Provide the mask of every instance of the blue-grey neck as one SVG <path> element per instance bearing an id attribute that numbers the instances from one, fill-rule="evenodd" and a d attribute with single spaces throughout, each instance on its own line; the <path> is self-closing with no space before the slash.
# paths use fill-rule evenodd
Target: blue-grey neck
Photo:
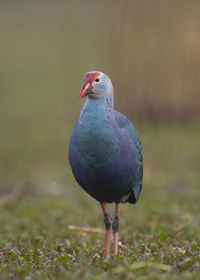
<path id="1" fill-rule="evenodd" d="M 108 100 L 107 98 L 92 98 L 88 97 L 81 112 L 77 127 L 78 131 L 79 138 L 78 151 L 80 153 L 81 157 L 93 164 L 98 164 L 104 159 L 110 156 L 116 151 L 117 146 L 116 140 L 113 136 L 112 128 L 111 127 L 112 119 L 114 119 L 113 99 Z"/>
<path id="2" fill-rule="evenodd" d="M 93 97 L 87 97 L 87 99 L 81 111 L 79 122 L 81 123 L 84 120 L 88 119 L 88 121 L 96 123 L 99 122 L 104 122 L 106 117 L 111 118 L 112 118 L 113 112 L 113 94 L 112 94 L 107 97 L 108 98 L 104 97 L 99 98 Z"/>

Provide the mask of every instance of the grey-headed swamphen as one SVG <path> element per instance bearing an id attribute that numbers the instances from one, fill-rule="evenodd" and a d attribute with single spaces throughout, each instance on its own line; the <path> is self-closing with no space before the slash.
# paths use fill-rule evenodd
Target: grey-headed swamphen
<path id="1" fill-rule="evenodd" d="M 71 137 L 69 149 L 69 159 L 73 174 L 78 183 L 87 193 L 100 202 L 104 215 L 105 228 L 104 259 L 110 257 L 110 249 L 111 229 L 113 230 L 114 238 L 114 257 L 118 252 L 119 206 L 120 202 L 124 203 L 128 202 L 134 204 L 138 200 L 142 187 L 143 172 L 142 151 L 142 146 L 136 129 L 126 116 L 114 110 L 113 106 L 114 100 L 112 83 L 108 76 L 101 72 L 93 71 L 85 74 L 83 86 L 81 90 L 80 98 L 87 97 L 78 121 L 75 126 Z M 113 221 L 106 204 L 116 202 L 115 216 Z"/>

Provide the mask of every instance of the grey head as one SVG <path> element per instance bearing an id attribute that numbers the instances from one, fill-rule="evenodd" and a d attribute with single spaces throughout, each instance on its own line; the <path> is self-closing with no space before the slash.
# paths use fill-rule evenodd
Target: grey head
<path id="1" fill-rule="evenodd" d="M 112 107 L 113 107 L 113 88 L 112 83 L 109 77 L 105 74 L 101 72 L 97 71 L 90 71 L 92 72 L 87 72 L 84 77 L 84 83 L 81 90 L 80 97 L 80 98 L 84 98 L 86 95 L 89 99 L 102 100 L 106 100 L 108 104 Z"/>

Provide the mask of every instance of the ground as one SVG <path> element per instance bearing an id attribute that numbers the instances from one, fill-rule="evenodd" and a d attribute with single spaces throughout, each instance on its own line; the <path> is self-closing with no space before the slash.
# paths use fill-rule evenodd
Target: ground
<path id="1" fill-rule="evenodd" d="M 55 171 L 51 162 L 37 163 L 37 168 L 33 166 L 35 179 L 31 184 L 25 184 L 24 194 L 14 202 L 7 205 L 0 205 L 0 279 L 83 279 L 87 280 L 112 279 L 199 279 L 199 254 L 200 250 L 199 219 L 200 206 L 199 199 L 199 181 L 200 159 L 200 132 L 198 123 L 178 123 L 174 124 L 159 124 L 155 125 L 145 124 L 137 125 L 143 143 L 144 159 L 144 186 L 137 205 L 121 204 L 120 237 L 120 245 L 119 255 L 115 261 L 111 258 L 106 261 L 102 260 L 104 234 L 100 233 L 78 232 L 70 229 L 68 225 L 104 229 L 103 218 L 100 207 L 96 201 L 88 196 L 75 182 L 68 167 L 59 168 L 62 163 L 56 158 L 54 163 L 60 171 Z M 46 155 L 56 154 L 52 147 L 46 147 Z M 52 182 L 47 182 L 54 171 L 57 179 Z M 63 157 L 67 156 L 67 147 L 59 152 Z M 2 183 L 2 196 L 7 194 Z M 114 205 L 110 205 L 111 211 L 115 210 Z M 69 127 L 68 137 L 72 131 Z M 52 141 L 56 148 L 56 141 Z M 23 159 L 26 160 L 27 153 Z M 2 182 L 6 181 L 5 176 Z"/>

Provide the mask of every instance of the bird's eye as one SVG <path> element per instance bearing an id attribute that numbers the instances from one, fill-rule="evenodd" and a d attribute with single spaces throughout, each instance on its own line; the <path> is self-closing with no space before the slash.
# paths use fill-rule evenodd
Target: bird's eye
<path id="1" fill-rule="evenodd" d="M 96 77 L 95 82 L 99 82 L 100 80 L 101 79 L 97 78 Z"/>

